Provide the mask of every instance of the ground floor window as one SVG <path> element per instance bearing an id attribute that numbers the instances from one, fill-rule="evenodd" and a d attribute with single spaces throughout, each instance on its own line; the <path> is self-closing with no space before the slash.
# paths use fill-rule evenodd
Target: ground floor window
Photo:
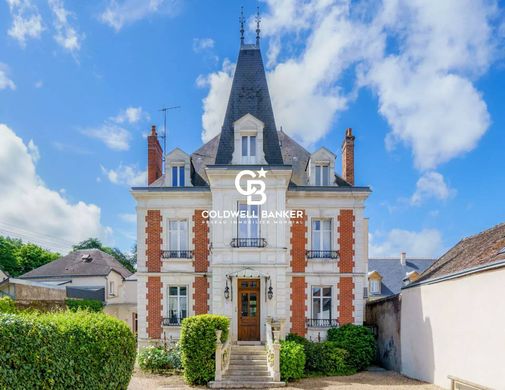
<path id="1" fill-rule="evenodd" d="M 328 320 L 332 319 L 332 287 L 314 286 L 312 288 L 312 320 Z"/>
<path id="2" fill-rule="evenodd" d="M 183 319 L 187 317 L 188 313 L 188 301 L 187 286 L 169 286 L 168 291 L 168 325 L 179 325 Z"/>

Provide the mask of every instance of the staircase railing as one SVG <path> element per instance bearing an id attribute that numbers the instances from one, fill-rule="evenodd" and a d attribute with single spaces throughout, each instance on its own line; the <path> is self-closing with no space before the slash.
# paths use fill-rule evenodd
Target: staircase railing
<path id="1" fill-rule="evenodd" d="M 215 381 L 221 381 L 224 373 L 226 372 L 229 366 L 231 350 L 231 333 L 229 328 L 228 331 L 228 335 L 227 339 L 224 344 L 221 341 L 222 330 L 215 330 L 216 336 L 215 362 Z"/>
<path id="2" fill-rule="evenodd" d="M 270 317 L 265 323 L 266 329 L 266 343 L 267 355 L 268 369 L 270 374 L 275 382 L 280 382 L 280 344 L 279 340 L 280 334 L 280 327 L 276 324 L 275 324 Z"/>

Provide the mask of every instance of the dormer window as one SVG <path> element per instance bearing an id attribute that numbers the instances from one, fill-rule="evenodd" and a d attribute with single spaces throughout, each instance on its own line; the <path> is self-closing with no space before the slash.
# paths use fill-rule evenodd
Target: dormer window
<path id="1" fill-rule="evenodd" d="M 327 164 L 319 164 L 315 165 L 315 185 L 318 186 L 328 186 L 329 184 L 329 165 Z"/>
<path id="2" fill-rule="evenodd" d="M 172 186 L 175 187 L 184 187 L 185 185 L 185 167 L 184 165 L 181 165 L 177 166 L 172 166 Z"/>
<path id="3" fill-rule="evenodd" d="M 381 281 L 376 279 L 371 279 L 369 282 L 370 295 L 380 295 L 381 293 Z"/>
<path id="4" fill-rule="evenodd" d="M 241 137 L 242 141 L 241 144 L 242 148 L 242 152 L 241 154 L 243 163 L 256 163 L 256 135 L 245 135 Z"/>

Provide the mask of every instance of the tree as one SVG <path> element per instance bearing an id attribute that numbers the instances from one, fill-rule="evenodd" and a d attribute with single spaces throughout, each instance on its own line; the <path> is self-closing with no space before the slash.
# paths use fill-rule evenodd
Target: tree
<path id="1" fill-rule="evenodd" d="M 73 250 L 92 249 L 98 249 L 112 256 L 122 264 L 126 268 L 131 272 L 135 272 L 135 268 L 128 256 L 125 255 L 120 249 L 108 247 L 103 245 L 101 241 L 97 238 L 89 238 L 73 246 Z"/>
<path id="2" fill-rule="evenodd" d="M 7 273 L 11 276 L 18 276 L 21 272 L 20 268 L 16 254 L 17 249 L 22 246 L 22 240 L 14 239 L 7 237 L 0 236 L 0 269 Z"/>

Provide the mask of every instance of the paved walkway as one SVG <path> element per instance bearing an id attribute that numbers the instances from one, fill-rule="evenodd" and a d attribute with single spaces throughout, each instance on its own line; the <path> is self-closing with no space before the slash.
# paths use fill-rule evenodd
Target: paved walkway
<path id="1" fill-rule="evenodd" d="M 304 379 L 298 382 L 290 383 L 284 389 L 293 390 L 297 389 L 320 390 L 369 390 L 373 389 L 388 390 L 441 390 L 437 386 L 406 378 L 394 372 L 388 371 L 382 371 L 378 372 L 362 372 L 351 376 L 343 377 L 328 377 Z M 162 376 L 151 374 L 146 374 L 136 370 L 127 390 L 151 390 L 184 389 L 194 389 L 197 387 L 192 387 L 185 384 L 183 378 L 177 375 L 171 376 Z"/>

